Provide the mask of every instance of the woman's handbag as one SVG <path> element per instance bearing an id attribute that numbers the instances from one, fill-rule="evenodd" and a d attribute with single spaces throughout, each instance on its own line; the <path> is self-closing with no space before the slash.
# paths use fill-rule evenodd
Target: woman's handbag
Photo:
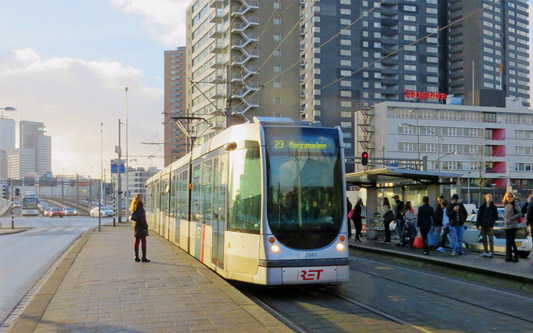
<path id="1" fill-rule="evenodd" d="M 132 212 L 132 213 L 129 218 L 129 220 L 134 221 L 136 221 L 138 217 L 136 211 Z"/>
<path id="2" fill-rule="evenodd" d="M 351 219 L 352 219 L 355 212 L 353 208 L 348 214 L 348 218 Z"/>
<path id="3" fill-rule="evenodd" d="M 394 219 L 394 213 L 390 210 L 386 212 L 383 217 L 383 221 L 386 223 L 389 223 L 393 221 Z"/>
<path id="4" fill-rule="evenodd" d="M 419 249 L 423 247 L 423 241 L 421 236 L 420 233 L 418 233 L 414 240 L 413 244 L 413 248 L 414 247 Z"/>

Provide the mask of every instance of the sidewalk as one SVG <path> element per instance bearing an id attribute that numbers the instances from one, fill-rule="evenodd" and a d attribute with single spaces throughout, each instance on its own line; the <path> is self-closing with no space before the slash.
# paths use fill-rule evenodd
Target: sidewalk
<path id="1" fill-rule="evenodd" d="M 446 252 L 430 251 L 430 256 L 422 255 L 422 249 L 411 249 L 408 247 L 401 247 L 395 246 L 395 242 L 389 243 L 385 243 L 381 241 L 362 239 L 362 243 L 349 239 L 349 246 L 358 250 L 374 252 L 395 257 L 414 259 L 420 262 L 456 268 L 469 272 L 475 272 L 504 278 L 522 283 L 529 290 L 533 290 L 533 253 L 526 259 L 520 259 L 518 263 L 505 262 L 504 257 L 497 255 L 492 258 L 485 258 L 479 257 L 480 252 L 469 252 L 465 255 L 457 256 L 451 256 L 451 251 L 447 250 Z"/>
<path id="2" fill-rule="evenodd" d="M 10 328 L 9 332 L 70 332 L 120 331 L 163 332 L 181 332 L 214 330 L 232 332 L 238 331 L 253 332 L 290 332 L 288 328 L 247 298 L 216 274 L 169 242 L 155 234 L 148 237 L 148 253 L 151 263 L 136 263 L 133 259 L 133 240 L 131 225 L 123 225 L 115 227 L 104 226 L 101 232 L 88 232 L 70 248 L 62 261 L 38 293 L 25 308 L 19 318 Z"/>

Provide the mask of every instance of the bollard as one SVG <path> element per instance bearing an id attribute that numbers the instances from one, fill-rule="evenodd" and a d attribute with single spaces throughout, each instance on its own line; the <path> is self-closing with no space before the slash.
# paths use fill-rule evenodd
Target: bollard
<path id="1" fill-rule="evenodd" d="M 116 209 L 116 205 L 115 202 L 116 204 L 115 197 L 117 196 L 113 195 L 113 212 L 114 210 L 113 219 L 113 225 L 115 228 Z"/>
<path id="2" fill-rule="evenodd" d="M 11 226 L 13 230 L 14 228 L 14 210 L 12 205 L 11 207 Z"/>

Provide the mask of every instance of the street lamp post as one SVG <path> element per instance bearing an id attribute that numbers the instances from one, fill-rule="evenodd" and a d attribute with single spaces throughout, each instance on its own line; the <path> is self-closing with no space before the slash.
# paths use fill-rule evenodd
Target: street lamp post
<path id="1" fill-rule="evenodd" d="M 125 172 L 126 178 L 126 203 L 128 202 L 129 194 L 129 166 L 128 161 L 129 157 L 128 150 L 128 98 L 127 94 L 128 90 L 128 87 L 125 87 L 125 102 L 126 120 L 125 121 L 126 138 L 125 137 L 126 143 L 126 168 Z"/>
<path id="2" fill-rule="evenodd" d="M 102 185 L 103 171 L 103 123 L 101 123 L 101 170 L 99 186 L 99 208 L 98 227 L 98 231 L 101 231 L 101 226 L 102 206 L 102 189 L 103 183 Z"/>

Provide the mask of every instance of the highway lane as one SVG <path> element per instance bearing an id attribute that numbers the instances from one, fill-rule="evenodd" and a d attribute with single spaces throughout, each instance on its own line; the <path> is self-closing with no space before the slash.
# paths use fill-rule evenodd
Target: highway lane
<path id="1" fill-rule="evenodd" d="M 33 227 L 33 229 L 18 234 L 0 235 L 0 261 L 1 265 L 0 274 L 0 324 L 4 321 L 24 296 L 68 247 L 81 235 L 91 229 L 98 227 L 98 219 L 92 219 L 88 217 L 73 216 L 50 218 L 49 217 L 15 217 L 15 226 L 22 226 Z M 7 216 L 0 219 L 4 229 L 11 225 L 11 218 Z M 102 219 L 103 224 L 112 224 L 112 218 Z"/>

